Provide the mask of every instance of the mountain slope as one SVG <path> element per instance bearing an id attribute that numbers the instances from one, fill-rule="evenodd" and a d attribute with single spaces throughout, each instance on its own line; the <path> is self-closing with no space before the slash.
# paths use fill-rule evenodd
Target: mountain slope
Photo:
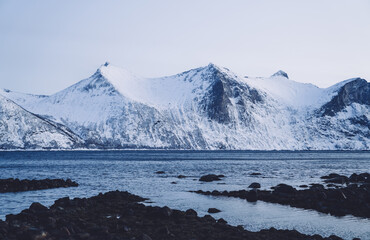
<path id="1" fill-rule="evenodd" d="M 82 140 L 71 132 L 65 127 L 43 119 L 25 110 L 10 100 L 0 95 L 0 149 L 68 149 L 82 146 Z"/>
<path id="2" fill-rule="evenodd" d="M 297 142 L 296 146 L 302 146 L 295 149 L 348 149 L 370 149 L 370 123 L 368 120 L 370 116 L 370 94 L 367 94 L 370 83 L 365 80 L 356 78 L 343 81 L 336 84 L 328 88 L 319 88 L 311 84 L 301 83 L 289 80 L 286 73 L 282 74 L 278 72 L 269 78 L 245 78 L 245 81 L 255 88 L 265 91 L 284 109 L 288 111 L 291 121 L 289 124 L 292 131 Z"/>
<path id="3" fill-rule="evenodd" d="M 173 76 L 152 79 L 139 77 L 125 70 L 105 63 L 92 76 L 68 88 L 50 96 L 38 96 L 4 91 L 0 93 L 16 102 L 26 109 L 52 121 L 65 125 L 85 141 L 86 147 L 93 148 L 159 148 L 182 149 L 257 149 L 261 150 L 284 149 L 370 149 L 369 114 L 369 84 L 364 80 L 353 79 L 347 80 L 325 89 L 319 88 L 311 84 L 304 84 L 290 80 L 285 72 L 280 71 L 268 78 L 252 78 L 240 77 L 227 69 L 213 64 L 181 73 Z"/>

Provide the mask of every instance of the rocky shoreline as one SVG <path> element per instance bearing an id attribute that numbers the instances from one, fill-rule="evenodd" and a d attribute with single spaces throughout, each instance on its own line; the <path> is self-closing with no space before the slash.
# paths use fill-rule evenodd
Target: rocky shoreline
<path id="1" fill-rule="evenodd" d="M 158 207 L 146 206 L 140 202 L 146 199 L 125 192 L 115 191 L 88 198 L 78 198 L 71 200 L 67 197 L 55 201 L 54 205 L 48 208 L 38 203 L 34 203 L 27 209 L 16 215 L 7 215 L 5 221 L 0 221 L 0 239 L 13 240 L 43 239 L 47 240 L 62 239 L 102 239 L 113 240 L 117 239 L 138 240 L 164 240 L 168 239 L 189 240 L 197 240 L 208 239 L 223 240 L 227 239 L 234 240 L 244 239 L 265 240 L 278 240 L 282 239 L 289 240 L 337 240 L 342 238 L 334 236 L 324 238 L 318 235 L 308 236 L 293 230 L 277 230 L 273 228 L 256 232 L 245 231 L 241 226 L 235 227 L 228 225 L 226 221 L 222 219 L 216 220 L 211 216 L 198 217 L 196 212 L 191 209 L 184 211 L 173 210 L 167 207 Z"/>
<path id="2" fill-rule="evenodd" d="M 27 179 L 21 180 L 17 178 L 16 179 L 12 178 L 7 178 L 9 179 L 0 179 L 0 193 L 15 192 L 29 191 L 47 189 L 55 188 L 59 188 L 64 187 L 62 188 L 71 187 L 77 187 L 79 184 L 69 179 L 66 180 L 62 179 L 51 179 L 33 180 L 29 180 Z"/>
<path id="3" fill-rule="evenodd" d="M 276 203 L 304 209 L 310 209 L 336 216 L 343 216 L 348 214 L 359 217 L 370 218 L 370 173 L 353 174 L 349 177 L 333 173 L 326 176 L 321 177 L 327 185 L 327 187 L 321 184 L 310 184 L 310 188 L 306 185 L 301 186 L 309 189 L 299 190 L 289 185 L 284 184 L 280 184 L 272 188 L 274 190 L 257 190 L 261 186 L 257 183 L 252 183 L 250 186 L 253 190 L 225 191 L 204 191 L 200 190 L 192 192 L 204 195 L 236 197 L 252 202 L 259 200 L 272 203 Z"/>

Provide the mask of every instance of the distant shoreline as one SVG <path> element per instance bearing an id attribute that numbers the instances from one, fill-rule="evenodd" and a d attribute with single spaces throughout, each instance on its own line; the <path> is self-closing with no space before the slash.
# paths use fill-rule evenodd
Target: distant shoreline
<path id="1" fill-rule="evenodd" d="M 362 150 L 235 150 L 237 149 L 229 150 L 221 149 L 209 150 L 187 149 L 158 149 L 140 148 L 136 149 L 130 148 L 125 149 L 0 149 L 0 152 L 100 152 L 117 151 L 121 152 L 128 151 L 128 152 L 135 151 L 159 151 L 182 152 L 257 152 L 255 153 L 262 152 L 277 152 L 281 153 L 286 152 L 313 152 L 311 153 L 318 152 L 370 152 L 370 149 Z"/>

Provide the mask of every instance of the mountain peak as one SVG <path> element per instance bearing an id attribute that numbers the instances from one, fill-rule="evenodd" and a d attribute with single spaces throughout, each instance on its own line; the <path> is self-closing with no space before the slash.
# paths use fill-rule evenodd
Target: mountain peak
<path id="1" fill-rule="evenodd" d="M 112 66 L 110 62 L 106 61 L 104 64 L 100 65 L 100 66 L 97 71 L 99 72 L 104 68 Z"/>
<path id="2" fill-rule="evenodd" d="M 285 72 L 281 70 L 277 71 L 279 72 L 274 73 L 271 77 L 284 77 L 288 79 L 289 79 L 288 74 Z"/>
<path id="3" fill-rule="evenodd" d="M 205 69 L 210 70 L 221 70 L 222 68 L 223 67 L 218 66 L 215 64 L 211 62 L 205 67 Z"/>
<path id="4" fill-rule="evenodd" d="M 211 62 L 207 65 L 208 68 L 215 67 L 219 67 L 217 65 Z"/>
<path id="5" fill-rule="evenodd" d="M 125 69 L 111 64 L 111 63 L 107 61 L 98 68 L 96 73 L 94 74 L 98 74 L 105 78 L 109 82 L 121 85 L 120 82 L 134 80 L 140 78 L 140 77 Z"/>
<path id="6" fill-rule="evenodd" d="M 228 68 L 217 65 L 211 62 L 212 63 L 210 63 L 205 67 L 203 69 L 214 72 L 218 72 L 226 74 L 231 74 L 231 73 L 233 74 Z"/>

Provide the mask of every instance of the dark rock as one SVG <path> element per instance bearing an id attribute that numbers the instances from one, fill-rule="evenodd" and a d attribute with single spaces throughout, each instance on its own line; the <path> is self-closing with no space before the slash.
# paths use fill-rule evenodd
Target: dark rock
<path id="1" fill-rule="evenodd" d="M 209 174 L 207 175 L 201 176 L 201 179 L 200 177 L 199 181 L 208 182 L 216 181 L 220 181 L 222 177 L 225 177 L 222 175 Z"/>
<path id="2" fill-rule="evenodd" d="M 217 222 L 223 224 L 227 224 L 227 221 L 222 218 L 221 217 L 218 221 L 217 219 Z"/>
<path id="3" fill-rule="evenodd" d="M 335 173 L 331 173 L 328 175 L 322 176 L 321 179 L 329 179 L 339 177 L 341 177 L 341 175 Z"/>
<path id="4" fill-rule="evenodd" d="M 298 187 L 303 188 L 308 188 L 308 185 L 301 185 Z"/>
<path id="5" fill-rule="evenodd" d="M 61 198 L 55 201 L 54 204 L 55 206 L 59 206 L 64 207 L 69 205 L 70 204 L 70 200 L 69 197 L 63 197 L 65 198 Z"/>
<path id="6" fill-rule="evenodd" d="M 361 177 L 355 173 L 354 173 L 349 177 L 349 181 L 352 182 L 360 182 L 364 180 L 365 179 Z"/>
<path id="7" fill-rule="evenodd" d="M 211 194 L 215 196 L 221 195 L 221 192 L 220 192 L 216 190 L 214 190 L 214 192 L 213 190 Z"/>
<path id="8" fill-rule="evenodd" d="M 359 175 L 359 176 L 364 178 L 365 180 L 364 181 L 368 183 L 369 183 L 370 178 L 370 174 L 368 173 L 362 173 L 360 174 Z"/>
<path id="9" fill-rule="evenodd" d="M 333 191 L 328 191 L 326 194 L 328 199 L 333 199 L 337 201 L 340 201 L 345 199 L 345 195 L 343 193 L 340 189 L 336 189 Z"/>
<path id="10" fill-rule="evenodd" d="M 48 211 L 49 209 L 43 205 L 37 202 L 34 203 L 33 202 L 29 208 L 29 211 L 33 213 L 44 212 L 44 211 Z"/>
<path id="11" fill-rule="evenodd" d="M 177 178 L 182 179 L 186 178 L 186 176 L 182 175 L 178 175 Z"/>
<path id="12" fill-rule="evenodd" d="M 319 190 L 317 191 L 321 190 L 324 190 L 325 189 L 323 185 L 321 184 L 311 184 L 310 189 L 313 190 Z"/>
<path id="13" fill-rule="evenodd" d="M 165 172 L 163 171 L 159 171 L 155 172 L 155 174 L 165 174 Z"/>
<path id="14" fill-rule="evenodd" d="M 212 216 L 207 214 L 208 215 L 205 215 L 202 219 L 206 221 L 207 222 L 211 223 L 215 223 L 216 221 Z"/>
<path id="15" fill-rule="evenodd" d="M 330 235 L 329 238 L 331 240 L 341 240 L 341 238 L 339 238 L 339 237 L 334 235 Z"/>
<path id="16" fill-rule="evenodd" d="M 366 183 L 364 182 L 369 183 L 370 181 L 370 175 L 369 173 L 365 173 L 357 174 L 356 173 L 352 174 L 349 178 L 349 182 L 358 183 Z"/>
<path id="17" fill-rule="evenodd" d="M 152 238 L 145 234 L 142 234 L 141 239 L 142 240 L 152 240 Z"/>
<path id="18" fill-rule="evenodd" d="M 247 187 L 249 188 L 261 188 L 261 187 L 260 183 L 254 182 Z"/>
<path id="19" fill-rule="evenodd" d="M 343 184 L 347 182 L 348 182 L 348 178 L 345 176 L 340 176 L 338 177 L 330 178 L 323 181 L 327 183 L 332 183 Z"/>
<path id="20" fill-rule="evenodd" d="M 249 175 L 254 176 L 258 176 L 262 175 L 262 174 L 258 172 L 254 172 Z"/>
<path id="21" fill-rule="evenodd" d="M 77 235 L 79 239 L 89 239 L 90 238 L 90 234 L 88 233 L 78 233 Z"/>
<path id="22" fill-rule="evenodd" d="M 219 209 L 215 208 L 209 208 L 207 212 L 210 213 L 217 213 L 221 212 Z"/>
<path id="23" fill-rule="evenodd" d="M 250 191 L 246 192 L 246 193 L 245 197 L 248 202 L 256 202 L 258 200 L 257 191 Z"/>
<path id="24" fill-rule="evenodd" d="M 172 209 L 171 209 L 166 206 L 162 208 L 162 215 L 166 217 L 170 217 L 172 214 Z"/>
<path id="25" fill-rule="evenodd" d="M 51 217 L 49 217 L 47 218 L 45 223 L 47 227 L 52 228 L 50 229 L 56 228 L 56 222 L 57 222 L 55 218 Z"/>
<path id="26" fill-rule="evenodd" d="M 68 228 L 64 226 L 64 227 L 61 228 L 61 235 L 67 237 L 69 237 L 71 234 Z"/>
<path id="27" fill-rule="evenodd" d="M 281 184 L 277 185 L 274 189 L 274 193 L 278 193 L 291 194 L 295 194 L 296 190 L 296 189 L 289 185 L 284 184 Z"/>
<path id="28" fill-rule="evenodd" d="M 197 216 L 197 212 L 196 211 L 192 209 L 189 209 L 184 213 L 188 216 Z"/>
<path id="29" fill-rule="evenodd" d="M 163 226 L 165 227 L 161 227 L 157 232 L 158 233 L 161 235 L 171 235 L 171 233 L 168 228 L 167 226 Z"/>
<path id="30" fill-rule="evenodd" d="M 10 178 L 8 179 L 0 179 L 0 193 L 28 191 L 54 188 L 67 187 L 76 187 L 79 185 L 76 183 L 69 179 L 65 180 L 61 179 L 53 179 L 31 180 L 26 180 L 28 179 L 22 180 Z"/>

